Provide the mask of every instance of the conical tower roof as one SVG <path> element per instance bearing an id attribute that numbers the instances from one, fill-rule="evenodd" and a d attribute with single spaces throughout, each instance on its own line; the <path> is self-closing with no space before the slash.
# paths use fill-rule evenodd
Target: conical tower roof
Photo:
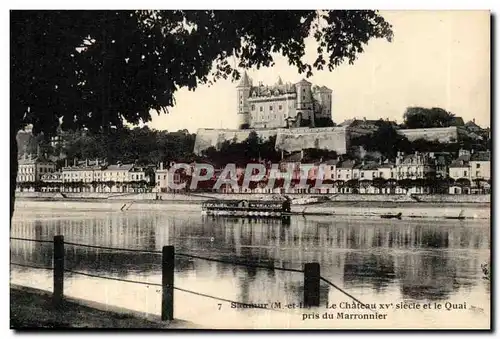
<path id="1" fill-rule="evenodd" d="M 304 79 L 303 79 L 296 84 L 298 85 L 303 84 L 307 85 L 311 85 L 311 82 L 308 81 Z"/>
<path id="2" fill-rule="evenodd" d="M 250 80 L 246 71 L 245 71 L 240 81 L 240 82 L 237 87 L 250 87 L 251 85 L 251 84 Z"/>

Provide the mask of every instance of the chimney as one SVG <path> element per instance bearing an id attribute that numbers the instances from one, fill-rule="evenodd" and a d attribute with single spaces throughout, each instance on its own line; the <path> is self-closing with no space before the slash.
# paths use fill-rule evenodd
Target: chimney
<path id="1" fill-rule="evenodd" d="M 300 155 L 301 153 L 300 159 L 301 157 L 301 161 L 304 157 L 304 150 L 302 149 Z"/>
<path id="2" fill-rule="evenodd" d="M 88 159 L 86 159 L 85 162 L 85 166 L 88 166 Z"/>
<path id="3" fill-rule="evenodd" d="M 161 161 L 160 164 L 160 170 L 163 170 L 163 161 Z"/>
<path id="4" fill-rule="evenodd" d="M 74 158 L 74 166 L 78 165 L 77 164 L 77 160 L 78 159 Z"/>
<path id="5" fill-rule="evenodd" d="M 475 118 L 473 118 L 473 123 L 475 123 Z"/>
<path id="6" fill-rule="evenodd" d="M 95 163 L 97 167 L 99 164 L 98 158 L 96 158 Z"/>

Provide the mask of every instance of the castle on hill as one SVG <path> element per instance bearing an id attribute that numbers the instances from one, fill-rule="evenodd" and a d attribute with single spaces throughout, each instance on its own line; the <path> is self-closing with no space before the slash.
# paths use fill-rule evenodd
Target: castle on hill
<path id="1" fill-rule="evenodd" d="M 332 119 L 332 90 L 324 86 L 316 86 L 304 79 L 297 83 L 293 84 L 289 82 L 285 83 L 279 78 L 276 84 L 267 87 L 260 82 L 257 86 L 253 86 L 252 80 L 245 71 L 240 82 L 237 86 L 237 105 L 238 123 L 239 129 L 245 129 L 252 128 L 259 129 L 278 128 L 301 127 L 315 127 L 320 120 L 326 121 Z"/>

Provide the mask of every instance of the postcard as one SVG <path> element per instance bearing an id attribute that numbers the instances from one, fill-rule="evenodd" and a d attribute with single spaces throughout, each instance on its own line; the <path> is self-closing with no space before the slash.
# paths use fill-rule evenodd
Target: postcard
<path id="1" fill-rule="evenodd" d="M 10 327 L 15 330 L 39 328 L 190 329 L 353 329 L 491 329 L 491 176 L 490 11 L 266 10 L 219 11 L 209 10 L 117 10 L 42 11 L 14 10 L 10 12 L 10 199 Z"/>

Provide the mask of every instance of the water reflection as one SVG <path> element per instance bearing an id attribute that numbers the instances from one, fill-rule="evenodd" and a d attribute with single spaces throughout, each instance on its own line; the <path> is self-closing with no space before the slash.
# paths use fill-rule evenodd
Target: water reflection
<path id="1" fill-rule="evenodd" d="M 171 214 L 159 212 L 142 213 L 134 212 L 97 212 L 90 214 L 72 212 L 67 215 L 25 211 L 16 212 L 11 233 L 15 237 L 52 240 L 54 235 L 63 234 L 66 241 L 102 246 L 159 251 L 166 245 L 174 245 L 177 252 L 187 253 L 213 258 L 299 269 L 307 262 L 320 262 L 322 276 L 345 288 L 369 291 L 375 296 L 393 293 L 395 286 L 403 299 L 424 300 L 443 300 L 465 288 L 481 287 L 486 295 L 490 290 L 481 279 L 480 264 L 489 257 L 489 228 L 487 222 L 464 222 L 444 221 L 439 225 L 419 220 L 402 221 L 366 219 L 361 221 L 320 217 L 312 218 L 294 217 L 285 225 L 279 220 L 260 220 L 203 218 L 197 213 Z M 221 281 L 232 286 L 218 292 L 246 303 L 259 302 L 280 298 L 297 302 L 302 301 L 303 285 L 302 274 L 226 264 L 180 257 L 176 257 L 176 271 L 188 281 Z M 106 250 L 65 245 L 65 265 L 69 269 L 124 278 L 136 273 L 156 280 L 161 270 L 161 256 L 153 254 Z M 11 258 L 13 262 L 52 266 L 52 244 L 11 240 Z M 328 287 L 322 285 L 321 297 L 324 301 L 329 293 Z"/>

